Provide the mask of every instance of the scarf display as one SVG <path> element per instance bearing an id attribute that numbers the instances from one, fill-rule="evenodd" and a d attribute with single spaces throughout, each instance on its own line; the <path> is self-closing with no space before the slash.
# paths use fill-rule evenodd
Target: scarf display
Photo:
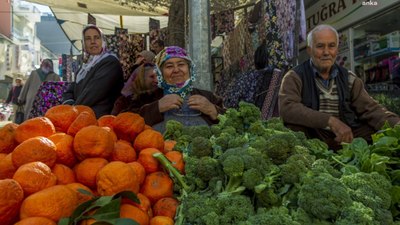
<path id="1" fill-rule="evenodd" d="M 156 57 L 156 70 L 158 81 L 158 86 L 164 90 L 164 94 L 177 94 L 184 98 L 190 93 L 193 88 L 193 83 L 196 79 L 195 65 L 190 57 L 184 49 L 180 47 L 176 46 L 170 46 L 163 48 Z M 171 58 L 181 58 L 187 60 L 189 64 L 189 69 L 190 75 L 188 80 L 181 84 L 168 84 L 165 80 L 161 72 L 162 67 L 164 62 Z"/>

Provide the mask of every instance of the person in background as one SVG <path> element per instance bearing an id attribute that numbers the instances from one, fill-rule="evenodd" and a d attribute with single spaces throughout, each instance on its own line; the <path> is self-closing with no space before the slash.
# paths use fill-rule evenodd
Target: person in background
<path id="1" fill-rule="evenodd" d="M 119 95 L 124 83 L 123 73 L 122 68 L 116 55 L 110 51 L 107 50 L 105 38 L 103 33 L 96 25 L 88 24 L 83 30 L 83 50 L 86 57 L 84 63 L 77 73 L 75 81 L 70 84 L 67 90 L 63 95 L 63 104 L 78 105 L 85 105 L 91 107 L 94 111 L 97 118 L 111 113 L 115 101 Z"/>
<path id="2" fill-rule="evenodd" d="M 37 94 L 39 88 L 42 83 L 46 81 L 61 81 L 59 74 L 54 73 L 53 68 L 54 68 L 53 63 L 51 59 L 42 60 L 40 68 L 33 71 L 31 73 L 22 89 L 20 94 L 18 98 L 19 104 L 24 104 L 24 120 L 29 119 L 30 112 L 31 112 L 34 100 Z"/>
<path id="3" fill-rule="evenodd" d="M 14 122 L 15 122 L 15 116 L 19 105 L 18 100 L 18 98 L 21 92 L 23 86 L 21 78 L 16 78 L 15 80 L 15 84 L 10 90 L 7 98 L 5 102 L 7 105 L 11 103 L 12 105 L 13 112 L 11 115 L 10 120 Z"/>
<path id="4" fill-rule="evenodd" d="M 163 40 L 157 39 L 153 42 L 153 43 L 151 47 L 151 50 L 156 54 L 157 54 L 162 50 L 164 49 L 165 45 Z"/>
<path id="5" fill-rule="evenodd" d="M 149 63 L 145 63 L 140 66 L 133 72 L 129 81 L 125 83 L 124 87 L 121 92 L 121 96 L 117 100 L 114 105 L 114 107 L 111 114 L 116 115 L 121 112 L 126 111 L 126 107 L 130 105 L 131 101 L 144 102 L 140 104 L 145 104 L 154 101 L 152 98 L 152 94 L 157 88 L 158 83 L 157 79 L 156 68 L 155 64 Z"/>
<path id="6" fill-rule="evenodd" d="M 129 76 L 128 80 L 130 80 L 129 82 L 132 82 L 132 78 L 131 80 L 132 75 L 133 74 L 134 74 L 136 69 L 140 66 L 146 63 L 154 63 L 155 54 L 151 51 L 144 50 L 137 54 L 135 62 L 133 66 L 132 67 L 132 71 L 133 71 L 131 75 Z"/>
<path id="7" fill-rule="evenodd" d="M 158 88 L 143 99 L 140 94 L 138 99 L 133 101 L 126 107 L 126 111 L 131 111 L 140 114 L 145 120 L 146 124 L 161 132 L 165 132 L 165 123 L 169 120 L 173 119 L 182 122 L 189 122 L 193 125 L 206 124 L 210 125 L 218 122 L 217 116 L 225 111 L 221 98 L 208 91 L 199 89 L 192 87 L 196 77 L 195 66 L 191 59 L 184 49 L 177 46 L 170 46 L 164 48 L 156 57 L 156 68 L 158 84 Z M 186 105 L 190 109 L 199 113 L 186 116 L 179 116 L 173 112 L 182 108 Z"/>
<path id="8" fill-rule="evenodd" d="M 339 37 L 337 32 L 332 26 L 326 25 L 318 25 L 307 35 L 307 51 L 310 56 L 310 59 L 290 70 L 285 74 L 280 88 L 279 97 L 279 108 L 280 116 L 288 127 L 297 131 L 302 131 L 310 138 L 318 138 L 326 142 L 332 150 L 337 150 L 341 148 L 341 143 L 350 143 L 356 137 L 361 137 L 371 143 L 371 135 L 380 129 L 387 122 L 392 126 L 400 123 L 399 116 L 387 110 L 370 96 L 365 89 L 363 81 L 353 73 L 335 63 L 338 52 Z"/>

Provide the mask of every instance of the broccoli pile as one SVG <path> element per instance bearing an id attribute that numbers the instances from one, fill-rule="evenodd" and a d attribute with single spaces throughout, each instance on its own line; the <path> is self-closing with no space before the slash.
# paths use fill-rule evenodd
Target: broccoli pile
<path id="1" fill-rule="evenodd" d="M 193 126 L 185 127 L 175 121 L 168 121 L 164 138 L 177 140 L 175 149 L 182 152 L 185 160 L 185 176 L 181 175 L 169 165 L 166 159 L 162 162 L 180 186 L 180 205 L 177 211 L 176 224 L 217 225 L 236 224 L 240 225 L 263 224 L 276 224 L 301 225 L 306 224 L 365 225 L 388 225 L 395 224 L 392 213 L 393 203 L 393 185 L 386 175 L 376 172 L 365 172 L 343 164 L 344 157 L 329 150 L 326 144 L 317 139 L 307 139 L 303 133 L 291 131 L 285 127 L 281 119 L 273 118 L 266 121 L 261 120 L 260 110 L 252 104 L 240 102 L 238 109 L 228 109 L 224 115 L 219 115 L 219 123 L 210 127 L 206 126 Z"/>

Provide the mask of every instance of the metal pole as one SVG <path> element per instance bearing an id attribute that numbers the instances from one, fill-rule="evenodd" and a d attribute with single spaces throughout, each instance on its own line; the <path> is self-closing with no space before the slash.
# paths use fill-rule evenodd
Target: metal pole
<path id="1" fill-rule="evenodd" d="M 210 14 L 210 4 L 209 0 L 188 0 L 189 16 L 188 18 L 189 22 L 189 48 L 188 46 L 189 53 L 197 68 L 197 78 L 194 84 L 195 87 L 201 89 L 211 91 L 213 90 L 213 76 L 211 72 L 211 49 Z"/>

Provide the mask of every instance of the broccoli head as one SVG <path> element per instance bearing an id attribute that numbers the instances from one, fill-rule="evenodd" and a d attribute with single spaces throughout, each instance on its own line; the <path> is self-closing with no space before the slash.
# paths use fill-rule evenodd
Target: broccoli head
<path id="1" fill-rule="evenodd" d="M 316 218 L 323 220 L 335 220 L 340 214 L 344 208 L 349 206 L 352 202 L 352 200 L 348 192 L 348 188 L 338 179 L 327 173 L 314 174 L 310 171 L 303 180 L 303 184 L 300 188 L 298 195 L 298 206 L 306 212 Z"/>
<path id="2" fill-rule="evenodd" d="M 199 136 L 194 138 L 193 138 L 189 146 L 189 156 L 194 157 L 200 158 L 204 156 L 213 156 L 213 152 L 212 145 L 209 139 L 204 137 Z"/>

